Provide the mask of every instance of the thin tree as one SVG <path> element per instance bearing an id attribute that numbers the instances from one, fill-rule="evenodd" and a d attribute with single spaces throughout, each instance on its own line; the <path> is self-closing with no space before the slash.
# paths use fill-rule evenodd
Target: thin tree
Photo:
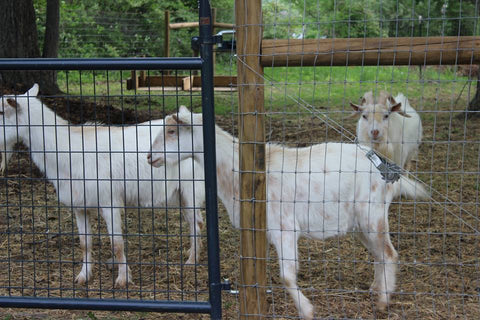
<path id="1" fill-rule="evenodd" d="M 475 95 L 471 101 L 470 102 L 468 107 L 468 111 L 480 111 L 480 65 L 477 72 L 477 80 L 476 91 Z"/>
<path id="2" fill-rule="evenodd" d="M 5 58 L 40 58 L 40 51 L 38 45 L 38 41 L 35 10 L 34 11 L 33 0 L 14 1 L 8 0 L 0 0 L 0 31 L 0 57 Z M 39 83 L 42 94 L 55 94 L 60 91 L 56 82 L 56 72 L 48 71 L 0 71 L 0 86 L 18 91 L 23 91 L 32 86 L 35 82 Z M 47 24 L 44 49 L 44 56 L 52 57 L 56 57 L 58 53 L 58 44 L 59 4 L 59 0 L 47 0 Z"/>
<path id="3" fill-rule="evenodd" d="M 59 0 L 47 0 L 46 21 L 45 37 L 44 41 L 43 52 L 43 58 L 58 58 L 59 40 L 59 25 L 60 19 Z M 54 94 L 60 91 L 57 84 L 57 75 L 56 71 L 52 71 L 44 80 L 42 90 L 46 93 Z"/>

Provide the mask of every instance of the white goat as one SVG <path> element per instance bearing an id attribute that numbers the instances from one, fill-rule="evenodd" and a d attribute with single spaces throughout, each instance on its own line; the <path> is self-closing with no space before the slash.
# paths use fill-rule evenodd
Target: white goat
<path id="1" fill-rule="evenodd" d="M 1 97 L 0 130 L 0 141 L 12 144 L 17 141 L 23 141 L 30 149 L 32 160 L 55 187 L 59 201 L 72 208 L 75 213 L 83 257 L 82 269 L 76 278 L 77 284 L 83 284 L 92 278 L 92 234 L 88 212 L 99 210 L 106 223 L 114 254 L 114 260 L 118 265 L 118 276 L 115 283 L 115 287 L 123 287 L 132 280 L 129 267 L 127 266 L 123 243 L 121 213 L 126 205 L 140 207 L 183 206 L 185 218 L 190 225 L 191 242 L 190 255 L 187 263 L 194 263 L 198 258 L 201 242 L 197 236 L 201 231 L 203 220 L 199 207 L 203 206 L 205 199 L 203 182 L 193 180 L 195 172 L 195 179 L 203 179 L 203 170 L 201 165 L 191 159 L 170 165 L 167 171 L 165 167 L 154 169 L 143 160 L 150 149 L 150 142 L 163 128 L 163 120 L 156 120 L 128 127 L 88 126 L 71 125 L 48 108 L 37 98 L 38 86 L 36 84 L 24 95 Z"/>
<path id="2" fill-rule="evenodd" d="M 402 168 L 409 170 L 411 160 L 418 158 L 418 151 L 422 138 L 423 131 L 421 120 L 418 114 L 410 105 L 407 99 L 401 92 L 394 98 L 385 91 L 381 91 L 376 99 L 371 91 L 364 94 L 360 105 L 351 103 L 352 108 L 357 112 L 362 114 L 357 124 L 357 135 L 359 143 L 370 147 L 397 164 Z"/>
<path id="3" fill-rule="evenodd" d="M 395 290 L 397 253 L 390 240 L 388 220 L 388 209 L 392 199 L 402 194 L 411 198 L 426 198 L 427 194 L 421 186 L 417 186 L 404 175 L 397 183 L 386 184 L 379 172 L 355 144 L 333 143 L 325 143 L 303 148 L 288 148 L 272 144 L 266 144 L 267 200 L 267 219 L 268 239 L 275 247 L 279 258 L 280 274 L 301 316 L 307 319 L 313 319 L 314 308 L 297 286 L 298 258 L 297 244 L 301 236 L 322 240 L 330 237 L 343 235 L 351 231 L 357 231 L 361 241 L 373 256 L 375 260 L 375 274 L 372 287 L 379 295 L 378 306 L 383 309 L 389 301 L 390 293 Z M 156 166 L 162 165 L 166 161 L 176 161 L 180 154 L 181 159 L 193 154 L 200 163 L 203 159 L 197 152 L 203 151 L 202 115 L 191 113 L 185 107 L 181 107 L 179 113 L 165 117 L 166 130 L 160 131 L 153 144 L 149 162 Z M 236 229 L 240 227 L 239 207 L 238 140 L 216 126 L 216 146 L 218 195 L 226 207 L 232 223 Z"/>

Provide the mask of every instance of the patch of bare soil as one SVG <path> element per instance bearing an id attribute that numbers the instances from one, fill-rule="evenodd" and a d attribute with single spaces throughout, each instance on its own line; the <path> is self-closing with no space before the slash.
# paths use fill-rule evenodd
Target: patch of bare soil
<path id="1" fill-rule="evenodd" d="M 128 108 L 121 109 L 110 104 L 106 104 L 102 102 L 94 102 L 84 99 L 62 97 L 57 98 L 44 98 L 43 100 L 51 109 L 56 111 L 58 115 L 74 124 L 80 124 L 91 121 L 96 122 L 100 122 L 107 125 L 126 125 L 144 122 L 153 119 L 163 118 L 164 116 L 163 112 L 156 110 L 147 111 Z"/>

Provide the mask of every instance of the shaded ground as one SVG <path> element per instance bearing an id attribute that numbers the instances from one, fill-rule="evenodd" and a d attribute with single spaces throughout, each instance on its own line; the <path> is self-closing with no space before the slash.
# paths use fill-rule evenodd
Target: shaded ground
<path id="1" fill-rule="evenodd" d="M 466 120 L 456 113 L 444 112 L 449 107 L 440 103 L 438 108 L 423 111 L 424 138 L 416 170 L 419 177 L 440 194 L 433 193 L 438 203 L 420 203 L 404 202 L 393 205 L 390 211 L 390 228 L 393 243 L 400 255 L 397 293 L 390 308 L 382 313 L 375 312 L 375 298 L 368 290 L 373 278 L 373 259 L 351 234 L 343 238 L 324 241 L 301 240 L 300 245 L 300 264 L 299 285 L 315 305 L 317 317 L 338 318 L 445 319 L 462 318 L 473 319 L 480 317 L 480 246 L 478 205 L 479 201 L 480 119 Z M 0 178 L 0 268 L 4 270 L 0 275 L 0 295 L 20 296 L 107 297 L 138 299 L 207 300 L 206 251 L 199 266 L 185 266 L 188 232 L 177 210 L 127 210 L 124 221 L 129 263 L 132 269 L 135 284 L 126 290 L 113 289 L 115 276 L 104 263 L 111 255 L 104 222 L 100 219 L 98 235 L 94 237 L 94 280 L 86 288 L 74 285 L 73 280 L 80 269 L 80 250 L 71 211 L 57 203 L 54 189 L 30 161 L 26 152 L 13 156 L 6 178 Z M 327 141 L 348 141 L 317 118 L 304 114 L 287 117 L 272 116 L 266 121 L 269 140 L 300 146 Z M 122 111 L 109 106 L 62 99 L 50 104 L 60 114 L 77 124 L 87 120 L 116 124 L 141 122 L 149 119 L 149 112 Z M 80 311 L 9 309 L 3 312 L 15 319 L 49 318 L 156 319 L 159 314 L 116 312 L 92 312 Z M 222 276 L 230 278 L 234 284 L 238 281 L 238 232 L 231 227 L 225 210 L 220 203 L 220 225 Z M 279 279 L 275 250 L 269 249 L 268 276 L 272 292 L 268 296 L 272 317 L 281 319 L 298 316 Z M 223 296 L 224 319 L 238 318 L 238 296 L 226 292 Z M 333 112 L 330 117 L 343 124 L 348 131 L 354 132 L 355 121 Z M 217 123 L 231 132 L 233 120 L 229 117 L 217 117 Z M 186 319 L 209 318 L 201 315 L 169 315 L 165 318 Z M 448 202 L 440 195 L 447 195 L 453 203 Z M 157 111 L 152 118 L 164 116 Z"/>

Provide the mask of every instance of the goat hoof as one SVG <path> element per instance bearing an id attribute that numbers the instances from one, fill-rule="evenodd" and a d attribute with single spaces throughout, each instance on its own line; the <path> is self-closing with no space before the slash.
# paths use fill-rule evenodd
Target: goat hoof
<path id="1" fill-rule="evenodd" d="M 387 307 L 387 302 L 383 301 L 378 301 L 377 304 L 377 310 L 381 312 L 385 311 Z"/>
<path id="2" fill-rule="evenodd" d="M 134 283 L 132 280 L 132 278 L 130 268 L 128 268 L 127 274 L 119 275 L 117 278 L 115 282 L 115 288 L 125 288 L 127 285 L 127 281 L 129 285 L 134 285 Z"/>
<path id="3" fill-rule="evenodd" d="M 187 261 L 186 260 L 185 264 L 196 264 L 197 262 L 196 254 L 192 254 L 191 252 L 192 252 L 189 248 L 188 253 L 189 253 L 189 257 Z"/>
<path id="4" fill-rule="evenodd" d="M 374 280 L 370 287 L 371 294 L 372 293 L 379 293 L 380 291 L 380 285 L 375 281 Z"/>
<path id="5" fill-rule="evenodd" d="M 125 288 L 127 284 L 127 280 L 126 277 L 117 277 L 117 278 L 115 282 L 115 288 L 120 289 Z M 128 281 L 129 284 L 133 282 L 129 281 Z"/>
<path id="6" fill-rule="evenodd" d="M 187 253 L 189 256 L 188 260 L 184 263 L 187 264 L 196 264 L 198 261 L 198 257 L 197 259 L 196 254 L 197 253 L 193 252 L 192 248 L 191 248 L 187 250 Z"/>
<path id="7" fill-rule="evenodd" d="M 300 314 L 302 318 L 308 320 L 312 320 L 314 317 L 314 307 L 310 304 L 305 304 L 301 306 L 301 309 Z"/>
<path id="8" fill-rule="evenodd" d="M 85 275 L 85 273 L 84 272 L 80 272 L 75 279 L 75 283 L 82 286 L 86 284 L 88 280 L 89 277 Z"/>

